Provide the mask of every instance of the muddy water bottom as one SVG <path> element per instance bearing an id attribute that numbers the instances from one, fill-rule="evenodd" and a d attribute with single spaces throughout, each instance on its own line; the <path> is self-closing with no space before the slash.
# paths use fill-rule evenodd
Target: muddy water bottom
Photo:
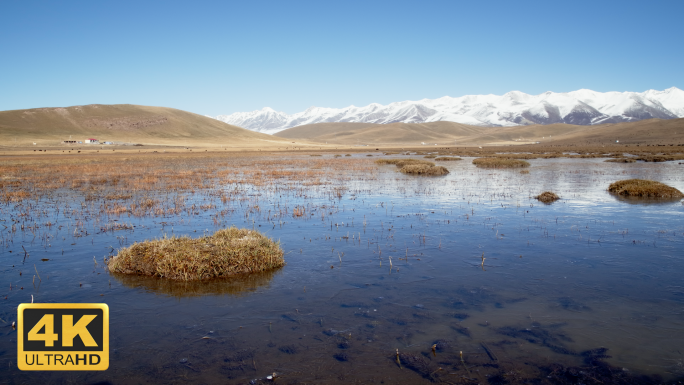
<path id="1" fill-rule="evenodd" d="M 182 214 L 159 217 L 113 217 L 75 232 L 61 214 L 55 214 L 56 225 L 35 237 L 30 231 L 3 236 L 1 283 L 7 297 L 0 305 L 3 338 L 0 351 L 1 381 L 8 383 L 238 383 L 269 383 L 275 372 L 276 382 L 289 383 L 659 383 L 684 377 L 684 252 L 684 213 L 680 202 L 629 204 L 609 195 L 604 188 L 615 180 L 636 177 L 659 180 L 684 191 L 681 172 L 674 164 L 606 164 L 598 160 L 557 159 L 532 161 L 529 176 L 508 170 L 479 170 L 466 161 L 447 166 L 452 173 L 439 179 L 400 176 L 391 165 L 381 167 L 375 181 L 346 180 L 342 197 L 313 191 L 307 196 L 286 191 L 265 192 L 257 187 L 245 189 L 243 201 L 213 202 L 216 207 L 191 215 Z M 150 278 L 112 276 L 104 269 L 103 258 L 134 242 L 170 234 L 198 236 L 228 225 L 258 229 L 281 241 L 288 265 L 273 272 L 202 283 L 176 283 Z M 8 326 L 16 317 L 16 304 L 29 301 L 32 294 L 37 302 L 106 302 L 110 309 L 110 367 L 106 372 L 30 373 L 16 370 L 16 333 Z M 546 206 L 529 197 L 546 190 L 554 191 L 563 199 Z M 114 220 L 130 224 L 131 229 L 98 233 L 97 229 Z M 274 217 L 269 213 L 284 208 L 304 207 L 306 215 Z M 43 277 L 33 285 L 34 269 Z M 208 198 L 197 196 L 198 207 Z M 217 220 L 219 210 L 230 210 Z M 23 245 L 31 256 L 24 260 Z"/>

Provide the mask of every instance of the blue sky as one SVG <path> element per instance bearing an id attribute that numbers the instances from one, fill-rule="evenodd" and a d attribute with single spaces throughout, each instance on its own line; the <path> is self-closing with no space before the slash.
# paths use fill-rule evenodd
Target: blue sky
<path id="1" fill-rule="evenodd" d="M 312 106 L 337 107 L 472 94 L 502 94 L 514 89 L 535 95 L 547 91 L 564 92 L 585 88 L 601 91 L 639 91 L 676 87 L 684 89 L 684 1 L 397 1 L 148 1 L 0 1 L 0 110 L 91 104 L 126 103 L 172 107 L 212 116 L 269 107 L 292 114 Z"/>

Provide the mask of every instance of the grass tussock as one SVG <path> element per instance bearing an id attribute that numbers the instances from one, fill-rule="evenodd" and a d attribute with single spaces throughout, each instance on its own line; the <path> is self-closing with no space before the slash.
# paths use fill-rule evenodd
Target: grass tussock
<path id="1" fill-rule="evenodd" d="M 392 164 L 398 167 L 398 168 L 402 168 L 407 165 L 412 164 L 412 165 L 417 164 L 422 164 L 426 165 L 435 166 L 435 164 L 429 161 L 409 158 L 407 159 L 380 159 L 375 161 L 375 163 L 380 165 L 387 164 Z"/>
<path id="2" fill-rule="evenodd" d="M 472 163 L 478 167 L 487 168 L 519 168 L 528 167 L 531 165 L 529 163 L 523 160 L 504 158 L 478 158 L 474 159 Z"/>
<path id="3" fill-rule="evenodd" d="M 548 191 L 546 191 L 535 197 L 538 200 L 546 204 L 550 204 L 561 198 L 558 195 L 552 192 Z"/>
<path id="4" fill-rule="evenodd" d="M 437 157 L 436 155 L 428 155 L 424 156 L 424 158 L 433 159 Z"/>
<path id="5" fill-rule="evenodd" d="M 463 160 L 462 158 L 458 157 L 438 157 L 434 159 L 436 160 L 434 161 L 458 161 Z"/>
<path id="6" fill-rule="evenodd" d="M 528 174 L 531 172 L 528 170 L 522 170 L 521 169 L 520 174 Z"/>
<path id="7" fill-rule="evenodd" d="M 409 158 L 410 159 L 380 159 L 375 161 L 376 164 L 392 164 L 396 166 L 400 169 L 399 171 L 406 174 L 427 175 L 444 175 L 450 173 L 444 166 L 436 166 L 435 163 L 429 161 Z"/>
<path id="8" fill-rule="evenodd" d="M 684 195 L 681 191 L 677 189 L 656 181 L 639 179 L 631 179 L 627 180 L 621 180 L 613 183 L 609 186 L 608 191 L 619 195 L 633 197 L 667 198 L 682 198 Z"/>
<path id="9" fill-rule="evenodd" d="M 212 235 L 199 238 L 181 237 L 174 237 L 136 243 L 129 247 L 119 251 L 118 255 L 109 260 L 108 265 L 110 272 L 117 273 L 153 276 L 175 280 L 189 281 L 228 277 L 237 274 L 259 272 L 282 267 L 285 263 L 280 245 L 257 231 L 231 227 L 217 231 Z"/>
<path id="10" fill-rule="evenodd" d="M 409 164 L 404 166 L 399 171 L 406 174 L 431 175 L 444 175 L 450 173 L 445 167 L 426 164 Z"/>
<path id="11" fill-rule="evenodd" d="M 605 160 L 605 162 L 624 163 L 635 163 L 636 161 L 635 159 L 631 158 L 613 158 Z"/>

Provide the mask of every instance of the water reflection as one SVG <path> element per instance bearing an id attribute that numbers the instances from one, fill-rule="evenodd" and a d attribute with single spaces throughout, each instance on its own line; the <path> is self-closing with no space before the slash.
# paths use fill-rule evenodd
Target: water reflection
<path id="1" fill-rule="evenodd" d="M 141 288 L 148 292 L 179 298 L 186 297 L 198 297 L 212 295 L 225 295 L 238 297 L 248 295 L 255 292 L 259 289 L 269 287 L 270 283 L 275 276 L 281 273 L 282 267 L 274 270 L 249 274 L 243 274 L 224 279 L 216 279 L 201 281 L 179 281 L 171 280 L 155 277 L 131 275 L 116 273 L 110 274 L 125 286 L 129 288 Z"/>
<path id="2" fill-rule="evenodd" d="M 617 201 L 634 205 L 665 205 L 674 204 L 680 201 L 682 198 L 661 198 L 641 197 L 627 196 L 611 193 L 610 194 L 611 196 L 617 200 Z"/>

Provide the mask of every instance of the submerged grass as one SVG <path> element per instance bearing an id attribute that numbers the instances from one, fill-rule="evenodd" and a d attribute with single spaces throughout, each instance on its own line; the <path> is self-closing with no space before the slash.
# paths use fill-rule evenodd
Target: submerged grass
<path id="1" fill-rule="evenodd" d="M 608 191 L 620 195 L 634 197 L 669 198 L 682 198 L 684 195 L 681 191 L 677 189 L 656 181 L 639 179 L 631 179 L 627 180 L 621 180 L 613 183 L 608 187 Z"/>
<path id="2" fill-rule="evenodd" d="M 635 163 L 636 161 L 635 159 L 631 158 L 613 158 L 605 160 L 605 162 L 622 163 Z"/>
<path id="3" fill-rule="evenodd" d="M 436 160 L 434 161 L 459 161 L 463 159 L 459 157 L 438 157 L 434 159 Z"/>
<path id="4" fill-rule="evenodd" d="M 538 200 L 546 204 L 550 204 L 561 198 L 558 195 L 552 192 L 548 191 L 546 191 L 535 197 Z"/>
<path id="5" fill-rule="evenodd" d="M 531 165 L 527 162 L 522 160 L 506 158 L 496 158 L 490 157 L 488 158 L 480 158 L 474 159 L 472 163 L 478 167 L 487 168 L 519 168 L 528 167 Z"/>
<path id="6" fill-rule="evenodd" d="M 136 243 L 129 247 L 119 251 L 118 255 L 108 261 L 109 272 L 161 277 L 176 280 L 188 281 L 227 277 L 237 274 L 259 272 L 281 267 L 285 264 L 280 245 L 257 231 L 232 227 L 218 231 L 212 235 L 194 239 L 189 237 L 174 237 Z"/>

